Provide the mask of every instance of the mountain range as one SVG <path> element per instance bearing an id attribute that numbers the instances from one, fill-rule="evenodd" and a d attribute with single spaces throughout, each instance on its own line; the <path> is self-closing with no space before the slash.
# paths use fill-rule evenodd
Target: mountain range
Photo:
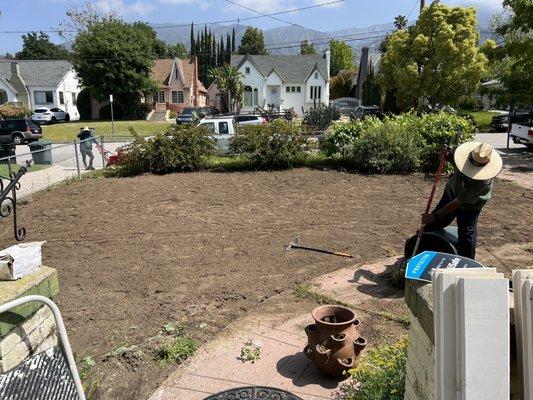
<path id="1" fill-rule="evenodd" d="M 305 39 L 314 43 L 317 50 L 322 51 L 326 49 L 328 41 L 332 38 L 344 41 L 352 47 L 356 56 L 360 53 L 361 47 L 368 46 L 371 54 L 378 52 L 379 45 L 386 34 L 394 29 L 394 23 L 374 25 L 361 28 L 354 27 L 325 32 L 290 25 L 263 30 L 265 46 L 273 54 L 298 54 L 300 49 L 300 42 Z M 161 24 L 151 24 L 156 31 L 158 38 L 168 43 L 182 42 L 189 48 L 190 42 L 190 25 Z M 238 24 L 212 24 L 207 27 L 218 40 L 222 35 L 225 41 L 226 34 L 235 29 L 237 43 L 239 43 L 248 25 Z M 481 42 L 491 36 L 485 31 L 489 28 L 492 18 L 492 13 L 483 9 L 478 9 L 478 24 L 481 30 Z M 195 34 L 204 30 L 204 25 L 197 25 L 195 29 Z"/>

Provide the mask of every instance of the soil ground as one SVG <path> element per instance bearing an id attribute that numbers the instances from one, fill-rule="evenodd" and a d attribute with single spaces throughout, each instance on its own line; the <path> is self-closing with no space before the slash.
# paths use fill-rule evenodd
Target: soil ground
<path id="1" fill-rule="evenodd" d="M 352 253 L 357 263 L 366 263 L 402 252 L 404 240 L 416 230 L 431 184 L 420 175 L 402 176 L 365 176 L 332 171 L 300 169 L 280 172 L 198 173 L 118 179 L 89 179 L 68 184 L 37 196 L 18 208 L 21 225 L 28 229 L 28 240 L 46 240 L 43 257 L 46 264 L 59 270 L 61 294 L 57 298 L 78 360 L 90 355 L 96 362 L 91 376 L 99 388 L 94 399 L 146 399 L 174 368 L 154 361 L 151 349 L 157 347 L 161 326 L 179 320 L 188 326 L 190 334 L 201 342 L 208 340 L 247 313 L 261 311 L 262 304 L 273 301 L 281 308 L 286 301 L 279 293 L 290 293 L 297 284 L 334 270 L 354 264 L 354 260 L 298 250 L 285 251 L 285 246 L 299 233 L 302 243 Z M 479 244 L 482 248 L 495 250 L 505 245 L 527 246 L 531 239 L 531 209 L 524 206 L 523 188 L 500 180 L 495 183 L 494 198 L 487 206 L 480 220 Z M 514 251 L 500 252 L 498 258 L 504 273 L 531 262 L 531 250 L 529 246 L 519 258 Z M 107 354 L 123 347 L 141 344 L 141 350 L 115 357 Z M 13 242 L 6 235 L 0 242 L 1 247 Z"/>

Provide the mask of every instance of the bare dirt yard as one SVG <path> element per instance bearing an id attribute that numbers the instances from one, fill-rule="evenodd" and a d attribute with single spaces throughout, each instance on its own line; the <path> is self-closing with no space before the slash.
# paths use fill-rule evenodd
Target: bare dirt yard
<path id="1" fill-rule="evenodd" d="M 90 356 L 96 363 L 90 376 L 99 388 L 94 399 L 146 399 L 174 367 L 156 361 L 149 349 L 156 346 L 158 331 L 169 322 L 182 321 L 199 343 L 208 340 L 247 313 L 261 311 L 265 302 L 281 293 L 280 301 L 285 301 L 297 284 L 342 267 L 368 262 L 401 253 L 405 239 L 414 233 L 431 186 L 421 175 L 401 176 L 365 176 L 332 171 L 299 169 L 279 172 L 213 173 L 208 172 L 118 179 L 95 178 L 68 184 L 38 195 L 19 208 L 21 223 L 28 228 L 28 240 L 46 240 L 44 262 L 58 269 L 61 292 L 57 298 L 78 360 Z M 500 180 L 495 183 L 494 197 L 480 218 L 479 246 L 493 252 L 502 249 L 493 263 L 505 272 L 531 262 L 531 206 L 525 206 L 522 187 Z M 296 250 L 287 252 L 284 247 L 299 233 L 303 243 L 353 253 L 355 260 Z M 139 344 L 142 351 L 129 352 L 115 351 Z M 505 246 L 522 246 L 523 256 Z M 11 238 L 3 238 L 1 245 L 13 244 Z"/>

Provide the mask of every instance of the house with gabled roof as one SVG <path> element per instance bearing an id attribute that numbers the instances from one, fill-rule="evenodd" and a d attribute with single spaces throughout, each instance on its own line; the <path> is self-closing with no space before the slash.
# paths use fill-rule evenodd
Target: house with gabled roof
<path id="1" fill-rule="evenodd" d="M 330 57 L 330 53 L 328 49 L 324 54 L 310 55 L 231 55 L 231 65 L 241 72 L 243 76 L 244 91 L 242 111 L 252 111 L 259 106 L 264 107 L 273 107 L 281 111 L 293 108 L 297 114 L 302 114 L 302 109 L 306 109 L 317 103 L 329 104 Z"/>
<path id="2" fill-rule="evenodd" d="M 6 103 L 20 103 L 29 109 L 41 108 L 60 108 L 67 112 L 72 120 L 79 119 L 79 114 L 77 108 L 77 97 L 81 89 L 79 81 L 71 63 L 65 60 L 0 60 L 0 105 Z"/>
<path id="3" fill-rule="evenodd" d="M 155 60 L 151 73 L 151 77 L 159 86 L 158 90 L 152 95 L 147 96 L 146 101 L 152 104 L 155 111 L 164 111 L 169 110 L 178 112 L 185 107 L 206 107 L 207 91 L 202 83 L 198 78 L 198 66 L 196 56 L 189 59 L 181 59 L 177 58 L 167 59 L 159 59 Z"/>

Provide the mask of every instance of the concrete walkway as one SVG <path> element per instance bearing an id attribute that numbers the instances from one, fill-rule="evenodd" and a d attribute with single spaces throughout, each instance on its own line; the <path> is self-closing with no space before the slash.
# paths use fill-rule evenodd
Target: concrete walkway
<path id="1" fill-rule="evenodd" d="M 306 400 L 328 400 L 340 385 L 339 381 L 324 376 L 304 355 L 302 351 L 307 341 L 303 328 L 313 322 L 308 309 L 305 313 L 278 324 L 274 315 L 271 321 L 251 316 L 235 322 L 228 332 L 221 337 L 202 346 L 195 357 L 172 374 L 148 400 L 200 400 L 210 395 L 233 388 L 258 385 L 274 387 L 288 391 Z M 402 303 L 404 298 L 386 298 L 389 294 L 397 291 L 389 286 L 382 273 L 396 262 L 397 258 L 389 258 L 374 264 L 345 268 L 324 276 L 313 282 L 318 289 L 339 299 L 363 306 L 378 301 L 384 305 L 380 308 L 386 309 L 389 302 Z M 241 350 L 245 344 L 250 342 L 260 347 L 260 359 L 253 363 L 241 360 Z"/>

